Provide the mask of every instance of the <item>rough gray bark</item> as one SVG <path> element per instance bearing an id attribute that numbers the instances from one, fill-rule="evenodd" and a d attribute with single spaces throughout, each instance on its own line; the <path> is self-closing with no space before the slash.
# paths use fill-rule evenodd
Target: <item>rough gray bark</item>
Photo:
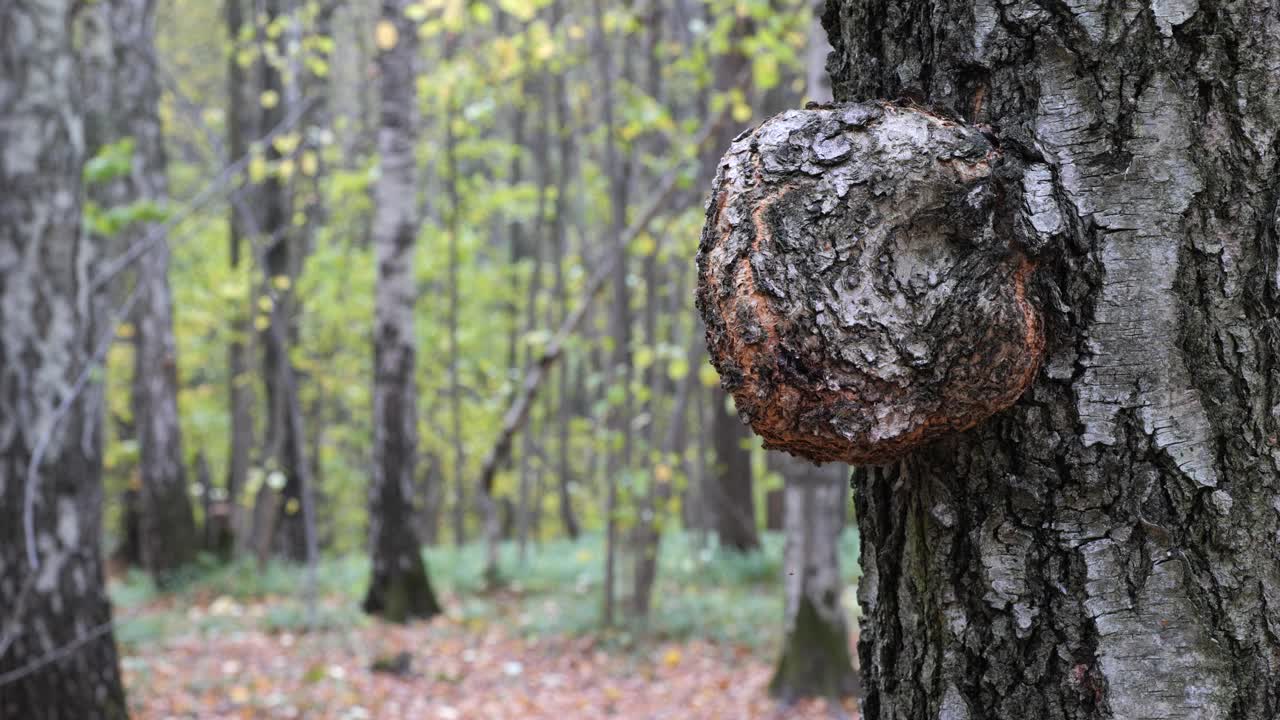
<path id="1" fill-rule="evenodd" d="M 97 341 L 91 279 L 100 251 L 82 230 L 82 171 L 86 150 L 76 58 L 70 40 L 72 0 L 31 0 L 0 3 L 0 164 L 0 716 L 33 719 L 125 718 L 126 706 L 119 675 L 99 547 L 102 501 L 100 387 L 91 380 L 68 406 L 68 412 L 56 423 L 57 411 L 90 359 Z M 29 547 L 23 531 L 24 497 L 33 492 L 35 547 Z M 28 486 L 28 468 L 42 437 L 48 442 L 33 485 Z M 39 567 L 30 566 L 27 552 L 34 551 Z"/>
<path id="2" fill-rule="evenodd" d="M 161 579 L 192 559 L 199 544 L 187 486 L 177 402 L 178 384 L 171 290 L 168 277 L 170 252 L 167 242 L 158 242 L 137 260 L 136 280 L 139 296 L 133 316 L 136 330 L 133 394 L 134 426 L 140 447 L 141 505 L 141 549 L 144 568 Z M 117 132 L 132 137 L 135 143 L 134 169 L 126 179 L 122 201 L 165 203 L 168 195 L 166 161 L 159 110 L 160 90 L 156 66 L 154 0 L 111 0 L 108 7 L 113 51 L 113 112 L 118 113 Z M 122 231 L 122 245 L 129 248 L 157 230 L 153 224 L 136 224 Z"/>
<path id="3" fill-rule="evenodd" d="M 785 482 L 784 533 L 785 640 L 777 669 L 770 686 L 771 694 L 786 701 L 804 697 L 836 698 L 851 695 L 858 690 L 858 680 L 852 665 L 848 627 L 841 601 L 844 585 L 840 569 L 839 542 L 849 504 L 846 468 L 842 463 L 820 467 L 776 452 L 769 455 L 770 466 L 782 473 Z"/>
<path id="4" fill-rule="evenodd" d="M 1265 720 L 1280 715 L 1280 634 L 1273 609 L 1280 596 L 1280 443 L 1277 245 L 1280 107 L 1280 10 L 1262 1 L 1044 4 L 1035 2 L 831 0 L 825 20 L 834 48 L 829 65 L 837 101 L 911 96 L 937 111 L 987 126 L 1004 155 L 1022 166 L 1006 207 L 1038 238 L 1027 296 L 1045 312 L 1046 360 L 1018 404 L 967 432 L 915 450 L 893 465 L 855 474 L 863 563 L 865 717 L 874 719 L 1197 718 Z"/>
<path id="5" fill-rule="evenodd" d="M 365 611 L 399 622 L 436 615 L 441 610 L 432 590 L 412 526 L 418 430 L 414 307 L 417 299 L 414 258 L 421 216 L 417 200 L 417 160 L 415 150 L 419 127 L 415 73 L 419 45 L 415 23 L 404 14 L 411 0 L 382 0 L 382 19 L 397 29 L 398 42 L 378 53 L 381 117 L 378 142 L 380 174 L 375 189 L 374 242 L 378 261 L 376 295 L 373 477 L 369 489 L 369 509 L 372 579 L 364 604 Z"/>

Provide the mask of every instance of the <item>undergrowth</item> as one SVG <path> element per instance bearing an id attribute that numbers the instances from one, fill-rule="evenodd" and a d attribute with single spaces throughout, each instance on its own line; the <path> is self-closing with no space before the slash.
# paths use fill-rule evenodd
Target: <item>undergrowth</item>
<path id="1" fill-rule="evenodd" d="M 427 548 L 424 552 L 431 581 L 452 619 L 472 627 L 501 623 L 507 630 L 531 636 L 574 636 L 593 633 L 612 644 L 630 646 L 649 640 L 706 640 L 754 647 L 777 646 L 782 631 L 782 535 L 765 532 L 761 551 L 744 555 L 718 548 L 689 533 L 677 532 L 664 536 L 650 620 L 642 627 L 630 624 L 602 631 L 603 542 L 599 534 L 532 544 L 522 559 L 514 542 L 502 544 L 500 565 L 504 584 L 498 591 L 487 591 L 483 576 L 484 550 L 481 544 Z M 117 638 L 126 649 L 173 635 L 188 633 L 220 633 L 253 628 L 276 633 L 350 629 L 371 622 L 359 609 L 369 570 L 367 557 L 355 554 L 322 558 L 317 566 L 315 610 L 305 603 L 306 568 L 273 561 L 261 567 L 251 558 L 224 564 L 205 557 L 175 576 L 162 593 L 147 574 L 134 571 L 110 583 L 118 621 Z M 857 572 L 857 534 L 849 529 L 841 539 L 842 568 L 849 584 L 848 605 L 853 613 L 852 588 Z M 629 588 L 630 569 L 625 552 L 619 562 L 620 596 Z M 619 599 L 619 615 L 624 615 L 625 599 Z"/>

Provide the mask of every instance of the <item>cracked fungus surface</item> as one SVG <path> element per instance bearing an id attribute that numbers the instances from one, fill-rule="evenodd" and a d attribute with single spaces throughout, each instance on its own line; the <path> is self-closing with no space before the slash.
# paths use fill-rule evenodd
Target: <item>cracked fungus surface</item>
<path id="1" fill-rule="evenodd" d="M 697 259 L 699 272 L 698 305 L 706 324 L 712 360 L 744 420 L 772 447 L 819 462 L 885 463 L 924 443 L 970 427 L 1012 404 L 1032 382 L 1044 349 L 1042 322 L 1025 288 L 1034 265 L 1009 238 L 1005 194 L 992 172 L 1001 154 L 981 132 L 917 109 L 871 102 L 783 112 L 737 138 L 719 163 Z"/>

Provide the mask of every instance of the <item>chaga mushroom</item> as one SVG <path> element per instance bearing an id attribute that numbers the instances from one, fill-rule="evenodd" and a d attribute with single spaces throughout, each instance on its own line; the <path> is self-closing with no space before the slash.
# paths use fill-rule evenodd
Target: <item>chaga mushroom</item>
<path id="1" fill-rule="evenodd" d="M 1027 295 L 1032 263 L 1017 240 L 998 168 L 1002 154 L 980 131 L 920 110 L 883 102 L 787 111 L 736 138 L 718 167 L 699 249 L 697 305 L 703 317 L 712 361 L 744 420 L 772 447 L 819 462 L 885 464 L 921 445 L 971 427 L 1013 404 L 1033 381 L 1044 350 L 1042 319 Z"/>

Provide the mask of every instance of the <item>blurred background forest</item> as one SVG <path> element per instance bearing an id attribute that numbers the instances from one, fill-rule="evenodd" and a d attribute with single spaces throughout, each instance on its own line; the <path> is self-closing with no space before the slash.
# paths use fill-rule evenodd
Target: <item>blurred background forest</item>
<path id="1" fill-rule="evenodd" d="M 85 114 L 84 223 L 102 247 L 97 284 L 104 353 L 103 539 L 129 705 L 136 717 L 785 717 L 843 715 L 853 682 L 849 627 L 857 560 L 845 467 L 817 467 L 765 451 L 738 418 L 707 359 L 693 297 L 695 255 L 715 161 L 737 133 L 768 115 L 829 97 L 825 82 L 826 39 L 810 0 L 99 0 L 82 3 L 73 25 Z"/>

